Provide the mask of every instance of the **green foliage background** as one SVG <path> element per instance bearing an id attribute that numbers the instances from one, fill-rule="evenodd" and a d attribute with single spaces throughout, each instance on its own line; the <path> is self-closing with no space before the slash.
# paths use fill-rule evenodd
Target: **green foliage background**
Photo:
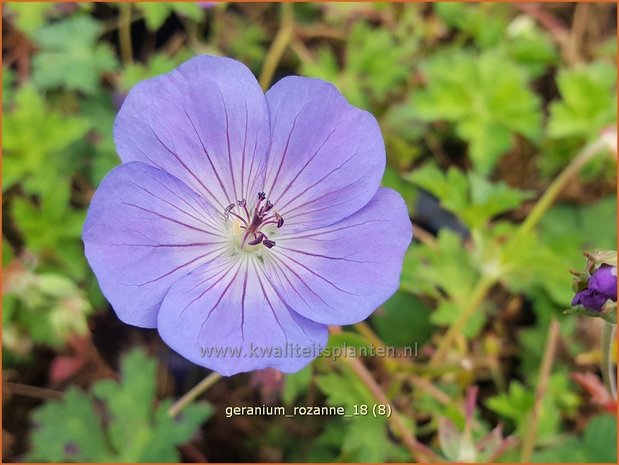
<path id="1" fill-rule="evenodd" d="M 212 403 L 194 402 L 175 421 L 166 414 L 171 401 L 160 372 L 170 373 L 169 354 L 155 335 L 130 328 L 102 342 L 100 335 L 115 319 L 84 259 L 80 235 L 90 197 L 105 174 L 119 163 L 112 138 L 112 124 L 123 96 L 139 81 L 168 71 L 197 53 L 219 54 L 241 60 L 262 78 L 272 43 L 285 20 L 291 28 L 283 54 L 276 59 L 275 79 L 293 73 L 332 81 L 352 103 L 372 112 L 379 121 L 387 146 L 388 166 L 383 183 L 402 193 L 418 232 L 405 260 L 400 290 L 362 326 L 347 328 L 329 344 L 416 346 L 419 352 L 413 359 L 366 360 L 368 368 L 394 406 L 410 434 L 431 448 L 440 460 L 516 461 L 531 421 L 542 354 L 551 320 L 560 321 L 560 345 L 540 411 L 532 461 L 616 461 L 616 417 L 603 412 L 603 389 L 597 376 L 599 320 L 563 316 L 572 296 L 569 269 L 582 269 L 584 250 L 616 248 L 616 148 L 611 148 L 616 120 L 616 10 L 612 4 L 589 5 L 559 4 L 520 8 L 509 4 L 302 3 L 293 5 L 219 3 L 56 4 L 19 2 L 3 4 L 2 138 L 3 144 L 3 374 L 7 380 L 3 424 L 7 439 L 2 459 L 45 461 L 174 461 L 207 458 L 211 461 L 411 461 L 410 454 L 387 418 L 244 419 L 251 425 L 211 415 L 234 401 L 260 405 L 268 388 L 275 391 L 274 402 L 286 405 L 370 405 L 377 400 L 346 363 L 323 358 L 281 381 L 277 374 L 242 376 L 219 382 L 228 397 L 207 396 Z M 609 143 L 569 184 L 536 226 L 522 233 L 521 224 L 554 179 L 584 147 L 605 137 Z M 60 382 L 54 375 L 58 360 L 76 348 L 75 339 L 88 342 L 72 355 L 76 361 L 95 351 L 108 379 L 69 371 Z M 446 332 L 458 325 L 480 282 L 492 282 L 438 363 L 434 356 Z M 494 447 L 506 446 L 495 458 L 471 445 L 500 423 L 514 441 L 495 440 Z M 63 399 L 26 402 L 14 387 L 28 385 L 54 389 Z M 419 213 L 422 191 L 434 197 L 442 209 L 422 218 Z M 481 387 L 472 419 L 464 414 L 464 399 L 472 386 Z M 575 381 L 574 372 L 593 377 L 597 398 Z M 450 437 L 440 425 L 447 419 L 455 426 Z M 448 211 L 452 223 L 438 220 Z"/>

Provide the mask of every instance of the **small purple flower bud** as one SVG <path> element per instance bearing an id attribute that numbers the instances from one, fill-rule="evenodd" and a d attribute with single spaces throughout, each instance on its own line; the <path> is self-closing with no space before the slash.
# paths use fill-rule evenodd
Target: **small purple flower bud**
<path id="1" fill-rule="evenodd" d="M 593 273 L 590 278 L 588 287 L 593 290 L 610 299 L 616 301 L 617 299 L 617 268 L 609 265 L 603 265 Z"/>
<path id="2" fill-rule="evenodd" d="M 572 301 L 572 306 L 581 305 L 590 310 L 601 311 L 602 307 L 607 300 L 607 298 L 601 294 L 591 289 L 585 289 L 575 295 Z"/>
<path id="3" fill-rule="evenodd" d="M 572 306 L 581 305 L 590 310 L 601 311 L 607 300 L 617 301 L 617 283 L 616 268 L 608 265 L 603 265 L 592 273 L 589 279 L 587 288 L 577 293 L 572 300 Z"/>

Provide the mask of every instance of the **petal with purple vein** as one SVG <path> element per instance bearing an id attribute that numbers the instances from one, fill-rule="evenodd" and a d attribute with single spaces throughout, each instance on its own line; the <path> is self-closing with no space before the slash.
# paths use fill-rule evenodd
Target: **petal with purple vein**
<path id="1" fill-rule="evenodd" d="M 291 310 L 280 298 L 252 257 L 246 256 L 242 258 L 230 257 L 226 264 L 214 263 L 205 264 L 177 282 L 170 290 L 163 303 L 158 318 L 158 329 L 163 340 L 182 356 L 197 364 L 207 367 L 227 376 L 237 373 L 270 367 L 276 368 L 284 372 L 296 372 L 315 358 L 326 344 L 328 333 L 327 326 L 310 321 Z"/>
<path id="2" fill-rule="evenodd" d="M 225 58 L 209 56 L 197 56 L 170 73 L 141 82 L 132 89 L 124 103 L 115 122 L 115 141 L 122 161 L 141 161 L 160 168 L 176 176 L 197 192 L 203 195 L 214 207 L 221 209 L 240 198 L 253 196 L 262 186 L 270 134 L 268 112 L 264 95 L 251 72 L 240 62 Z"/>
<path id="3" fill-rule="evenodd" d="M 122 320 L 133 325 L 144 327 L 155 327 L 159 306 L 171 284 L 194 268 L 215 258 L 222 253 L 227 244 L 221 214 L 213 209 L 203 198 L 178 179 L 163 171 L 141 162 L 130 162 L 115 169 L 107 175 L 93 197 L 83 230 L 86 257 L 98 280 L 102 291 Z"/>
<path id="4" fill-rule="evenodd" d="M 386 163 L 384 143 L 377 122 L 371 114 L 350 105 L 334 86 L 318 79 L 288 77 L 279 81 L 266 94 L 270 114 L 272 141 L 268 162 L 264 190 L 286 222 L 287 230 L 326 226 L 350 215 L 364 206 L 374 195 L 379 186 Z"/>
<path id="5" fill-rule="evenodd" d="M 400 195 L 389 189 L 381 188 L 367 205 L 357 213 L 333 225 L 296 234 L 283 235 L 278 238 L 272 254 L 265 262 L 265 271 L 284 300 L 297 312 L 313 321 L 326 324 L 354 324 L 364 319 L 391 296 L 398 288 L 404 254 L 412 238 L 412 227 L 405 204 Z"/>

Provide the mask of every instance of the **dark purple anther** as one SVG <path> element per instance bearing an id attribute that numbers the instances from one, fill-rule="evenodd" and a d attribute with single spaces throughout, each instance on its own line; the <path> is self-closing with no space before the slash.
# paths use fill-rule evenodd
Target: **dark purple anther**
<path id="1" fill-rule="evenodd" d="M 257 245 L 261 243 L 265 237 L 263 233 L 259 233 L 253 241 L 248 242 L 248 245 Z"/>
<path id="2" fill-rule="evenodd" d="M 230 213 L 235 206 L 235 204 L 233 203 L 229 205 L 228 205 L 225 210 L 225 218 L 228 219 Z"/>
<path id="3" fill-rule="evenodd" d="M 268 239 L 264 239 L 263 244 L 264 245 L 268 248 L 270 249 L 271 248 L 276 244 L 276 242 Z"/>
<path id="4" fill-rule="evenodd" d="M 273 207 L 273 204 L 269 201 L 267 200 L 264 210 L 265 213 L 269 212 Z"/>
<path id="5" fill-rule="evenodd" d="M 244 199 L 236 201 L 238 202 L 239 207 L 244 208 L 246 205 L 246 199 Z"/>
<path id="6" fill-rule="evenodd" d="M 262 201 L 266 199 L 266 194 L 264 192 L 260 192 L 259 191 L 258 196 L 259 201 Z"/>

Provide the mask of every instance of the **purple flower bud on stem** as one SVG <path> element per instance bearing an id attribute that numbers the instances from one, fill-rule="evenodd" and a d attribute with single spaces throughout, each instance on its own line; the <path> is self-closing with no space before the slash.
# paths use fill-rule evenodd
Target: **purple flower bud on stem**
<path id="1" fill-rule="evenodd" d="M 575 295 L 572 301 L 572 306 L 581 305 L 590 310 L 601 311 L 603 306 L 608 299 L 617 301 L 617 268 L 607 265 L 603 265 L 593 272 L 589 278 L 588 287 Z"/>

